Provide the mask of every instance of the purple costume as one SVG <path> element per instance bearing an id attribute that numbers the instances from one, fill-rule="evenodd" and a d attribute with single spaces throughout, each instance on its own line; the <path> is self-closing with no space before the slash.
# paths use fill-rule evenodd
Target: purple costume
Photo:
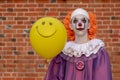
<path id="1" fill-rule="evenodd" d="M 45 77 L 44 80 L 112 80 L 111 69 L 111 67 L 108 54 L 105 48 L 104 47 L 100 47 L 98 51 L 96 52 L 98 53 L 92 54 L 88 57 L 87 57 L 83 54 L 79 57 L 71 57 L 67 55 L 66 55 L 62 52 L 51 61 L 47 72 Z"/>

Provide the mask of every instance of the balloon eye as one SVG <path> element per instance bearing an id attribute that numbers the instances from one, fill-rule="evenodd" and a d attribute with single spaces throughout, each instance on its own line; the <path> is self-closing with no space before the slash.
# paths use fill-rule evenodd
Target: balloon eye
<path id="1" fill-rule="evenodd" d="M 51 21 L 49 24 L 49 25 L 53 25 Z"/>
<path id="2" fill-rule="evenodd" d="M 44 23 L 46 22 L 42 22 L 42 25 L 46 24 Z"/>

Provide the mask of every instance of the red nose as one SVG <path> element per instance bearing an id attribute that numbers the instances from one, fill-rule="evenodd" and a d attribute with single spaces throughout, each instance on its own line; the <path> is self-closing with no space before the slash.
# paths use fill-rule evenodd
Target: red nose
<path id="1" fill-rule="evenodd" d="M 78 23 L 78 26 L 82 26 L 82 24 L 80 23 Z"/>

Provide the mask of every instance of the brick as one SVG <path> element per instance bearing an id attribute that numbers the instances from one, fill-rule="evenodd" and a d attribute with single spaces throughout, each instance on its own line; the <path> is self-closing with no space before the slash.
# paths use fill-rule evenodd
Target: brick
<path id="1" fill-rule="evenodd" d="M 11 21 L 13 20 L 9 21 L 7 21 L 9 20 L 5 21 L 2 23 L 8 25 L 5 27 L 10 27 L 8 28 L 12 27 L 12 24 L 16 24 L 16 21 Z"/>
<path id="2" fill-rule="evenodd" d="M 19 7 L 21 8 L 16 8 L 15 7 L 14 12 L 20 12 L 20 13 L 24 12 L 28 12 L 28 8 L 23 8 Z"/>
<path id="3" fill-rule="evenodd" d="M 14 8 L 15 6 L 15 4 L 2 4 L 1 7 L 6 8 L 10 8 L 10 7 Z"/>
<path id="4" fill-rule="evenodd" d="M 7 47 L 12 46 L 15 44 L 8 42 L 10 43 L 6 43 L 6 46 L 9 46 Z M 12 49 L 13 50 L 14 50 L 13 46 Z M 12 53 L 11 51 L 10 53 Z"/>
<path id="5" fill-rule="evenodd" d="M 49 0 L 36 0 L 36 3 L 49 3 Z"/>
<path id="6" fill-rule="evenodd" d="M 113 21 L 111 21 L 111 25 L 115 25 L 113 24 L 119 25 L 119 21 L 115 20 Z"/>
<path id="7" fill-rule="evenodd" d="M 43 78 L 36 78 L 36 80 L 43 80 Z"/>
<path id="8" fill-rule="evenodd" d="M 0 0 L 0 3 L 5 3 L 7 1 L 3 0 Z"/>
<path id="9" fill-rule="evenodd" d="M 23 78 L 23 80 L 35 80 L 35 78 Z"/>
<path id="10" fill-rule="evenodd" d="M 0 43 L 0 46 L 5 46 L 5 43 Z"/>
<path id="11" fill-rule="evenodd" d="M 22 7 L 30 7 L 28 8 L 33 7 L 37 7 L 37 4 L 28 3 L 30 4 L 26 4 Z"/>
<path id="12" fill-rule="evenodd" d="M 30 77 L 38 77 L 38 74 L 36 73 L 26 73 L 25 76 Z"/>
<path id="13" fill-rule="evenodd" d="M 4 60 L 0 59 L 0 63 L 2 64 L 6 63 L 6 60 Z"/>
<path id="14" fill-rule="evenodd" d="M 29 8 L 29 10 L 27 11 L 31 12 L 35 12 L 36 10 L 36 8 Z"/>
<path id="15" fill-rule="evenodd" d="M 13 28 L 16 29 L 23 29 L 27 27 L 24 25 L 14 25 Z"/>
<path id="16" fill-rule="evenodd" d="M 65 7 L 63 8 L 68 8 L 69 10 L 69 7 L 73 7 L 73 5 L 71 4 L 56 4 L 60 6 L 60 8 Z M 76 3 L 76 5 L 77 5 L 77 4 Z"/>
<path id="17" fill-rule="evenodd" d="M 25 13 L 25 16 L 30 16 L 28 17 L 33 16 L 38 16 L 38 13 Z"/>
<path id="18" fill-rule="evenodd" d="M 52 13 L 54 12 L 50 12 L 46 13 L 46 16 L 55 16 L 53 17 L 59 16 L 59 13 L 56 12 Z"/>
<path id="19" fill-rule="evenodd" d="M 36 21 L 31 21 L 31 24 L 34 24 L 35 22 Z"/>
<path id="20" fill-rule="evenodd" d="M 13 3 L 15 1 L 13 0 L 7 0 L 7 3 Z"/>
<path id="21" fill-rule="evenodd" d="M 110 0 L 96 0 L 98 1 L 94 1 L 97 3 L 110 3 Z"/>
<path id="22" fill-rule="evenodd" d="M 1 38 L 5 37 L 5 34 L 0 34 L 0 37 L 3 37 Z"/>
<path id="23" fill-rule="evenodd" d="M 67 0 L 57 0 L 57 3 L 66 3 Z"/>
<path id="24" fill-rule="evenodd" d="M 11 40 L 12 42 L 16 42 L 16 38 L 12 38 Z"/>
<path id="25" fill-rule="evenodd" d="M 16 55 L 20 54 L 19 53 L 19 52 L 15 50 L 14 53 Z"/>
<path id="26" fill-rule="evenodd" d="M 88 7 L 92 7 L 93 8 L 95 7 L 98 8 L 96 7 L 100 8 L 103 6 L 100 4 L 89 4 Z M 86 7 L 87 7 L 87 5 L 83 6 Z"/>
<path id="27" fill-rule="evenodd" d="M 28 51 L 29 56 L 30 55 L 34 55 L 34 52 L 32 51 Z"/>
<path id="28" fill-rule="evenodd" d="M 15 56 L 9 56 L 11 55 L 7 56 L 3 56 L 3 59 L 15 59 Z M 9 49 L 8 48 L 8 50 L 9 50 Z"/>
<path id="29" fill-rule="evenodd" d="M 118 4 L 115 4 L 115 7 L 120 7 L 120 6 L 119 2 Z"/>
<path id="30" fill-rule="evenodd" d="M 21 8 L 25 5 L 23 4 L 15 4 L 16 7 L 18 7 L 14 9 L 17 9 L 19 7 Z"/>
<path id="31" fill-rule="evenodd" d="M 110 11 L 113 11 L 116 12 L 114 11 L 119 12 L 120 11 L 120 7 L 116 7 L 118 8 L 115 7 L 110 9 L 112 10 Z"/>
<path id="32" fill-rule="evenodd" d="M 67 3 L 79 3 L 81 1 L 77 0 L 66 0 Z"/>
<path id="33" fill-rule="evenodd" d="M 59 8 L 58 7 L 58 11 L 62 12 L 66 12 L 71 11 L 69 9 L 65 8 L 61 8 L 63 7 Z"/>
<path id="34" fill-rule="evenodd" d="M 15 78 L 9 78 L 3 77 L 2 80 L 15 80 Z"/>
<path id="35" fill-rule="evenodd" d="M 39 64 L 40 69 L 41 68 L 44 68 L 44 64 Z"/>
<path id="36" fill-rule="evenodd" d="M 10 38 L 14 35 L 12 34 L 8 34 L 10 33 L 6 34 L 7 39 L 8 38 Z M 6 38 L 5 40 L 7 40 Z"/>
<path id="37" fill-rule="evenodd" d="M 22 80 L 22 78 L 16 78 L 16 80 Z M 30 1 L 31 1 L 32 0 L 30 0 Z"/>
<path id="38" fill-rule="evenodd" d="M 120 1 L 120 0 L 113 0 L 115 1 L 111 1 L 111 3 L 119 3 Z"/>
<path id="39" fill-rule="evenodd" d="M 16 17 L 13 19 L 18 20 L 28 20 L 28 17 Z"/>
<path id="40" fill-rule="evenodd" d="M 6 8 L 0 8 L 0 12 L 3 12 L 1 13 L 6 12 Z"/>
<path id="41" fill-rule="evenodd" d="M 0 20 L 6 20 L 6 17 L 0 17 Z"/>
<path id="42" fill-rule="evenodd" d="M 21 21 L 17 21 L 18 26 L 19 24 L 23 24 L 25 22 Z"/>
<path id="43" fill-rule="evenodd" d="M 120 17 L 116 16 L 111 16 L 111 19 L 114 20 L 120 20 Z"/>
<path id="44" fill-rule="evenodd" d="M 13 8 L 7 8 L 8 13 L 9 12 L 13 12 Z"/>
<path id="45" fill-rule="evenodd" d="M 29 34 L 23 34 L 23 37 L 29 37 Z"/>
<path id="46" fill-rule="evenodd" d="M 50 0 L 51 3 L 56 3 L 57 0 Z"/>
<path id="47" fill-rule="evenodd" d="M 102 16 L 113 16 L 115 14 L 112 12 L 107 12 L 102 14 L 104 15 Z"/>
<path id="48" fill-rule="evenodd" d="M 27 3 L 27 0 L 14 0 L 14 3 Z"/>
<path id="49" fill-rule="evenodd" d="M 27 29 L 23 31 L 27 34 L 31 33 L 30 32 L 30 31 L 31 30 Z"/>
<path id="50" fill-rule="evenodd" d="M 26 46 L 26 43 L 14 43 L 14 45 L 19 46 Z M 17 34 L 16 38 L 18 36 Z"/>
<path id="51" fill-rule="evenodd" d="M 68 14 L 63 12 L 62 12 L 61 11 L 60 16 L 66 16 Z"/>
<path id="52" fill-rule="evenodd" d="M 13 33 L 13 34 L 17 32 L 14 30 L 3 30 L 4 33 Z"/>
<path id="53" fill-rule="evenodd" d="M 120 29 L 120 26 L 118 25 L 110 25 L 109 27 L 113 29 Z"/>
<path id="54" fill-rule="evenodd" d="M 102 8 L 95 8 L 95 11 L 98 12 L 110 12 L 110 8 L 108 7 L 109 8 L 104 8 L 100 7 Z"/>
<path id="55" fill-rule="evenodd" d="M 84 4 L 74 4 L 73 6 L 76 8 L 80 7 L 84 8 L 90 5 Z"/>
<path id="56" fill-rule="evenodd" d="M 110 20 L 110 17 L 108 16 L 105 16 L 101 17 L 96 17 L 97 20 Z"/>
<path id="57" fill-rule="evenodd" d="M 12 25 L 9 25 L 9 23 L 7 21 L 8 25 L 7 24 L 6 29 L 11 29 L 12 27 Z"/>
<path id="58" fill-rule="evenodd" d="M 117 16 L 119 16 L 120 14 L 120 12 L 115 12 L 114 14 Z"/>
<path id="59" fill-rule="evenodd" d="M 53 7 L 58 7 L 60 5 L 56 4 L 46 4 L 45 7 L 50 7 L 48 8 Z"/>
<path id="60" fill-rule="evenodd" d="M 35 3 L 37 1 L 35 0 L 28 0 L 28 3 Z"/>
<path id="61" fill-rule="evenodd" d="M 111 23 L 109 22 L 111 21 L 105 20 L 107 21 L 103 21 L 103 25 L 106 24 L 106 25 Z"/>

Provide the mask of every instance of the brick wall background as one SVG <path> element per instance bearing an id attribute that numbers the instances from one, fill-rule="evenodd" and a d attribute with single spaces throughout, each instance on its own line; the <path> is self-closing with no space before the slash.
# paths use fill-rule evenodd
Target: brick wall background
<path id="1" fill-rule="evenodd" d="M 44 59 L 38 56 L 35 52 L 31 47 L 29 41 L 29 31 L 33 23 L 38 19 L 42 17 L 47 16 L 55 17 L 61 20 L 62 21 L 66 14 L 70 11 L 79 7 L 81 7 L 89 11 L 90 11 L 94 12 L 97 16 L 98 32 L 97 37 L 105 42 L 105 45 L 109 53 L 112 67 L 112 70 L 113 80 L 120 80 L 120 0 L 0 0 L 0 80 L 43 80 L 46 71 L 48 66 L 48 62 Z"/>

